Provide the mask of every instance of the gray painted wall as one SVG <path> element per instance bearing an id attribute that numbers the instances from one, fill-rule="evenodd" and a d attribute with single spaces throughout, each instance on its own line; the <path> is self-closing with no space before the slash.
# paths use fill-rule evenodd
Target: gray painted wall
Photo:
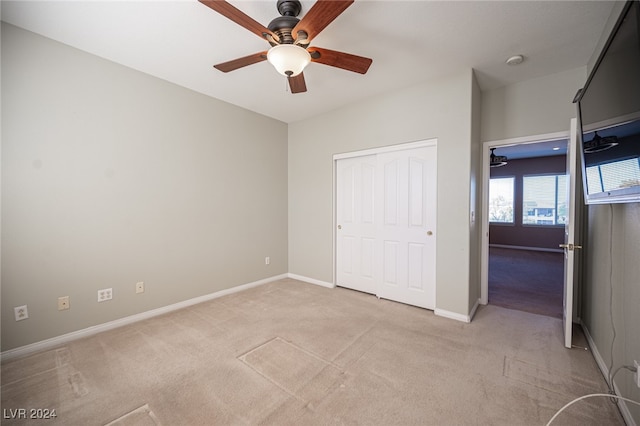
<path id="1" fill-rule="evenodd" d="M 594 342 L 601 358 L 607 369 L 614 370 L 622 365 L 633 365 L 634 360 L 640 361 L 640 332 L 637 327 L 640 322 L 640 203 L 589 206 L 588 215 L 585 258 L 585 279 L 583 292 L 582 321 Z M 615 377 L 615 383 L 624 397 L 640 402 L 640 392 L 633 380 L 633 373 L 623 368 Z M 617 2 L 608 21 L 598 46 L 588 65 L 589 71 L 593 69 L 598 56 L 624 7 L 625 2 Z M 635 422 L 640 425 L 640 407 L 632 404 L 626 404 Z"/>
<path id="2" fill-rule="evenodd" d="M 482 93 L 482 114 L 481 137 L 483 141 L 495 141 L 512 138 L 558 132 L 568 132 L 570 119 L 576 116 L 576 110 L 572 100 L 586 80 L 586 67 L 578 68 L 518 83 Z"/>
<path id="3" fill-rule="evenodd" d="M 471 243 L 478 236 L 471 236 L 477 229 L 469 227 L 472 163 L 477 161 L 472 155 L 472 93 L 475 82 L 471 69 L 455 75 L 381 96 L 290 125 L 289 130 L 289 271 L 293 273 L 333 284 L 333 165 L 332 158 L 334 154 L 434 138 L 438 138 L 438 149 L 437 268 L 436 308 L 462 315 L 469 314 L 470 289 L 478 287 L 470 276 L 470 259 L 478 255 Z"/>
<path id="4" fill-rule="evenodd" d="M 470 168 L 470 201 L 469 232 L 470 240 L 469 263 L 470 273 L 468 307 L 470 313 L 479 302 L 481 295 L 481 250 L 478 250 L 482 239 L 481 236 L 483 215 L 481 210 L 482 200 L 482 172 L 483 168 L 481 132 L 481 121 L 482 93 L 474 74 L 472 82 L 472 95 L 471 140 L 470 153 L 471 157 Z"/>
<path id="5" fill-rule="evenodd" d="M 287 124 L 230 105 L 102 59 L 3 23 L 2 35 L 2 351 L 287 272 Z M 97 303 L 97 289 L 113 287 L 113 301 Z M 30 318 L 16 323 L 13 307 L 27 304 Z M 57 311 L 57 297 L 70 296 L 71 310 Z M 136 281 L 145 281 L 146 292 L 136 296 L 134 289 Z M 269 255 L 272 263 L 266 267 L 264 257 Z"/>
<path id="6" fill-rule="evenodd" d="M 631 364 L 640 357 L 640 334 L 637 329 L 640 319 L 640 235 L 640 203 L 620 205 L 589 207 L 583 253 L 585 264 L 582 294 L 581 306 L 576 307 L 581 313 L 581 320 L 593 340 L 598 355 L 607 368 Z M 482 93 L 482 140 L 489 141 L 567 131 L 569 120 L 576 115 L 575 106 L 571 102 L 575 93 L 587 81 L 587 66 Z M 631 372 L 623 370 L 616 377 L 616 383 L 625 397 L 640 400 L 640 390 L 632 383 L 633 377 Z M 640 407 L 628 403 L 629 409 L 636 423 L 640 423 Z M 603 36 L 607 37 L 609 29 Z"/>
<path id="7" fill-rule="evenodd" d="M 590 206 L 588 210 L 588 220 L 585 257 L 585 280 L 583 292 L 582 321 L 595 343 L 598 352 L 608 369 L 613 370 L 622 365 L 633 365 L 633 359 L 640 361 L 640 332 L 638 328 L 640 321 L 640 203 Z M 615 382 L 624 397 L 640 401 L 640 392 L 633 380 L 633 373 L 624 369 L 615 376 Z M 636 423 L 640 424 L 640 407 L 628 403 L 629 409 Z"/>

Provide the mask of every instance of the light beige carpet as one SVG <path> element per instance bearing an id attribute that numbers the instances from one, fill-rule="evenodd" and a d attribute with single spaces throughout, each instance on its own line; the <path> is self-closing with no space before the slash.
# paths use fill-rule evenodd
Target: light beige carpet
<path id="1" fill-rule="evenodd" d="M 363 424 L 374 425 L 544 425 L 562 405 L 585 393 L 606 392 L 606 386 L 591 354 L 581 349 L 566 350 L 562 344 L 561 320 L 494 306 L 481 307 L 470 325 L 436 316 L 431 312 L 344 289 L 329 289 L 286 279 L 70 343 L 65 346 L 4 363 L 1 368 L 3 424 L 114 425 L 242 425 L 265 424 L 288 425 Z M 624 425 L 615 405 L 607 398 L 585 400 L 571 407 L 557 418 L 556 425 Z M 19 408 L 55 409 L 57 417 L 49 421 L 7 418 Z M 578 335 L 577 343 L 586 347 L 583 335 Z"/>

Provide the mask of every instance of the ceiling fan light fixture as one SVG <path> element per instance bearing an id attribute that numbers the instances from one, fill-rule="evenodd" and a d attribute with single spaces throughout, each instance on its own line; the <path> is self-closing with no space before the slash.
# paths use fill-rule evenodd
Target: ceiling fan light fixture
<path id="1" fill-rule="evenodd" d="M 596 131 L 593 138 L 591 141 L 584 142 L 584 153 L 593 153 L 603 151 L 614 147 L 618 145 L 618 138 L 615 136 L 609 136 L 601 137 Z"/>
<path id="2" fill-rule="evenodd" d="M 294 44 L 282 44 L 271 47 L 267 53 L 267 59 L 275 68 L 279 73 L 288 77 L 298 76 L 311 61 L 311 57 L 308 51 L 304 48 Z"/>
<path id="3" fill-rule="evenodd" d="M 490 167 L 498 167 L 503 166 L 507 164 L 507 158 L 506 156 L 502 156 L 496 155 L 494 153 L 495 148 L 491 148 L 490 161 Z"/>

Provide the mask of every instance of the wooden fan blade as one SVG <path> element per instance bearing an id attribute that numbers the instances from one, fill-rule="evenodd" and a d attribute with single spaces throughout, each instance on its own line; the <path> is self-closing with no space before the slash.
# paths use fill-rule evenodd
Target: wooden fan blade
<path id="1" fill-rule="evenodd" d="M 303 73 L 301 73 L 296 76 L 290 77 L 288 77 L 288 80 L 290 88 L 292 94 L 306 92 L 307 90 L 305 81 Z"/>
<path id="2" fill-rule="evenodd" d="M 264 38 L 264 34 L 269 34 L 277 38 L 270 30 L 229 3 L 224 0 L 198 0 L 203 4 L 250 31 L 262 38 Z"/>
<path id="3" fill-rule="evenodd" d="M 268 52 L 264 51 L 240 58 L 236 59 L 226 62 L 215 65 L 214 64 L 214 68 L 226 73 L 246 66 L 261 62 L 267 59 L 267 53 Z"/>
<path id="4" fill-rule="evenodd" d="M 311 60 L 315 62 L 362 74 L 365 74 L 368 70 L 372 62 L 372 59 L 355 55 L 323 48 L 311 47 L 308 50 L 311 55 Z"/>
<path id="5" fill-rule="evenodd" d="M 304 16 L 293 29 L 292 34 L 295 36 L 301 30 L 306 32 L 310 41 L 316 36 L 348 7 L 355 1 L 353 0 L 318 0 Z"/>

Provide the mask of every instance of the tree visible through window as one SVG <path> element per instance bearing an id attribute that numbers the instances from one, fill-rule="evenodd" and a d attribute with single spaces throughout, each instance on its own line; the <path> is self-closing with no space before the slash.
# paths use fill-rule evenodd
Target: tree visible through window
<path id="1" fill-rule="evenodd" d="M 514 177 L 507 177 L 505 178 L 491 178 L 489 184 L 489 221 L 495 223 L 514 223 Z"/>
<path id="2" fill-rule="evenodd" d="M 523 219 L 522 223 L 525 225 L 562 225 L 566 223 L 567 205 L 567 182 L 566 175 L 561 175 L 527 176 L 523 177 Z"/>

